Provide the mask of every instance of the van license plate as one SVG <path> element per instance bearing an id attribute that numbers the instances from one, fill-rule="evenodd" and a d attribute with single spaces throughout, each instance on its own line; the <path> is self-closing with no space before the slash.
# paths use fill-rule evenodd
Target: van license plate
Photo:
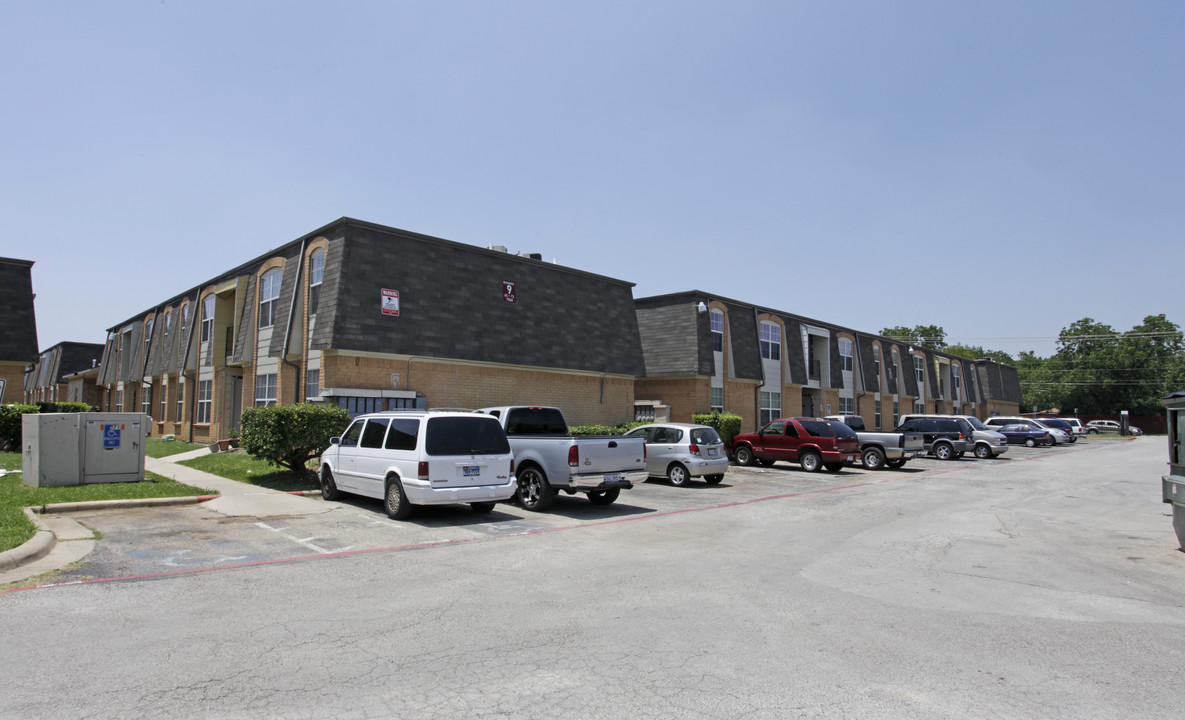
<path id="1" fill-rule="evenodd" d="M 480 476 L 480 466 L 463 466 L 463 477 L 475 477 Z"/>

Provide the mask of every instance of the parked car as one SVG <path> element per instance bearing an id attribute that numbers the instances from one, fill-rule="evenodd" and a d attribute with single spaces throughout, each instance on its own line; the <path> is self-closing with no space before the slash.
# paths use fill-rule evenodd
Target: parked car
<path id="1" fill-rule="evenodd" d="M 475 512 L 489 513 L 499 501 L 506 501 L 515 493 L 514 457 L 502 427 L 495 419 L 471 413 L 418 410 L 375 413 L 358 416 L 340 437 L 332 438 L 330 447 L 322 455 L 319 474 L 322 496 L 327 500 L 334 500 L 343 492 L 382 499 L 386 513 L 393 519 L 407 519 L 415 505 L 469 503 Z"/>
<path id="2" fill-rule="evenodd" d="M 1070 425 L 1076 437 L 1085 437 L 1088 433 L 1088 428 L 1082 421 L 1077 418 L 1060 418 Z"/>
<path id="3" fill-rule="evenodd" d="M 1074 431 L 1073 426 L 1064 420 L 1059 418 L 1039 418 L 1038 421 L 1043 425 L 1061 430 L 1066 434 L 1070 443 L 1077 442 L 1078 436 Z"/>
<path id="4" fill-rule="evenodd" d="M 839 421 L 855 432 L 860 443 L 861 458 L 864 468 L 870 470 L 879 470 L 886 466 L 896 469 L 902 467 L 907 461 L 916 457 L 924 452 L 923 436 L 919 433 L 887 432 L 873 432 L 866 429 L 862 415 L 830 415 L 825 418 L 830 421 Z"/>
<path id="5" fill-rule="evenodd" d="M 1071 442 L 1071 434 L 1062 429 L 1047 425 L 1036 419 L 1016 416 L 1012 417 L 1002 416 L 990 417 L 985 423 L 989 428 L 994 429 L 1007 425 L 1014 424 L 1025 424 L 1036 429 L 1049 431 L 1054 440 L 1054 444 L 1063 444 Z"/>
<path id="6" fill-rule="evenodd" d="M 1030 448 L 1040 445 L 1053 445 L 1055 441 L 1048 430 L 1036 428 L 1027 424 L 1016 423 L 997 427 L 999 432 L 1006 437 L 1008 444 L 1023 444 Z"/>
<path id="7" fill-rule="evenodd" d="M 732 442 L 732 453 L 740 465 L 751 465 L 757 462 L 769 467 L 779 460 L 799 462 L 802 468 L 809 472 L 817 472 L 822 467 L 834 473 L 848 464 L 853 464 L 860 458 L 859 441 L 855 436 L 837 437 L 832 426 L 823 418 L 798 417 L 773 420 L 756 432 L 737 435 Z"/>
<path id="8" fill-rule="evenodd" d="M 965 420 L 971 428 L 970 439 L 970 449 L 978 459 L 990 459 L 1007 452 L 1008 448 L 1007 440 L 993 429 L 989 428 L 975 416 L 967 415 L 920 415 L 908 414 L 902 417 L 902 422 L 912 418 L 929 417 L 951 417 Z"/>
<path id="9" fill-rule="evenodd" d="M 625 437 L 641 437 L 645 439 L 646 459 L 646 469 L 651 477 L 666 477 L 672 485 L 683 486 L 691 477 L 702 477 L 706 483 L 713 485 L 721 482 L 730 463 L 722 440 L 714 428 L 696 424 L 665 423 L 639 426 L 625 433 Z"/>
<path id="10" fill-rule="evenodd" d="M 960 418 L 941 416 L 918 416 L 905 416 L 897 429 L 900 432 L 919 432 L 923 434 L 925 453 L 934 455 L 938 460 L 953 460 L 964 455 L 967 450 L 973 447 L 972 435 L 973 429 L 967 421 Z"/>
<path id="11" fill-rule="evenodd" d="M 1108 420 L 1094 420 L 1087 423 L 1088 431 L 1092 429 L 1097 433 L 1118 433 L 1122 430 L 1119 422 Z M 1142 435 L 1143 431 L 1139 428 L 1130 424 L 1128 427 L 1129 432 L 1134 435 Z"/>

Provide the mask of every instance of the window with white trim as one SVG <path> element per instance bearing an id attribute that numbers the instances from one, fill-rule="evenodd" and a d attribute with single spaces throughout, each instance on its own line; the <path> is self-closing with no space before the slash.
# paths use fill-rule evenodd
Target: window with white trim
<path id="1" fill-rule="evenodd" d="M 162 379 L 162 383 L 160 397 L 160 411 L 159 420 L 163 422 L 167 419 L 167 380 Z"/>
<path id="2" fill-rule="evenodd" d="M 924 384 L 925 379 L 924 358 L 920 356 L 913 356 L 913 361 L 916 379 L 919 385 Z"/>
<path id="3" fill-rule="evenodd" d="M 838 338 L 838 346 L 841 363 L 841 370 L 850 372 L 853 371 L 853 344 L 851 340 L 846 338 Z"/>
<path id="4" fill-rule="evenodd" d="M 177 385 L 176 396 L 176 403 L 175 422 L 179 423 L 183 421 L 184 416 L 183 412 L 184 404 L 184 393 L 185 391 L 184 378 L 179 378 Z"/>
<path id="5" fill-rule="evenodd" d="M 211 418 L 212 396 L 212 380 L 199 380 L 197 388 L 197 404 L 196 408 L 197 414 L 195 423 L 199 424 L 208 424 Z"/>
<path id="6" fill-rule="evenodd" d="M 215 296 L 212 294 L 207 296 L 203 302 L 203 313 L 200 328 L 200 342 L 205 343 L 211 341 L 214 321 L 214 316 Z"/>
<path id="7" fill-rule="evenodd" d="M 914 414 L 926 414 L 926 409 L 924 400 L 920 398 L 915 399 L 914 406 Z"/>
<path id="8" fill-rule="evenodd" d="M 116 390 L 115 403 L 115 412 L 122 412 L 123 406 L 123 393 L 122 389 Z"/>
<path id="9" fill-rule="evenodd" d="M 260 280 L 259 328 L 273 327 L 275 320 L 276 308 L 280 294 L 281 272 L 279 268 L 274 268 L 264 273 Z"/>
<path id="10" fill-rule="evenodd" d="M 712 411 L 723 412 L 724 406 L 724 387 L 711 387 L 711 398 L 710 403 Z"/>
<path id="11" fill-rule="evenodd" d="M 144 383 L 142 390 L 142 397 L 141 412 L 145 415 L 151 415 L 152 411 L 152 384 Z"/>
<path id="12" fill-rule="evenodd" d="M 308 314 L 311 317 L 316 315 L 318 309 L 320 292 L 323 279 L 325 258 L 325 253 L 324 249 L 319 248 L 314 250 L 310 258 Z"/>
<path id="13" fill-rule="evenodd" d="M 880 347 L 874 344 L 872 350 L 874 369 L 874 376 L 877 380 L 877 387 L 879 387 L 879 382 L 881 375 L 881 354 Z"/>
<path id="14" fill-rule="evenodd" d="M 147 363 L 151 342 L 151 338 L 154 326 L 154 318 L 150 318 L 145 322 L 144 335 L 144 361 Z"/>
<path id="15" fill-rule="evenodd" d="M 895 428 L 899 426 L 899 401 L 894 399 L 892 408 L 893 412 L 893 427 Z"/>
<path id="16" fill-rule="evenodd" d="M 839 399 L 839 414 L 855 414 L 855 402 L 853 397 L 849 397 L 841 396 Z"/>
<path id="17" fill-rule="evenodd" d="M 319 369 L 309 369 L 306 373 L 306 399 L 310 401 L 319 401 Z"/>
<path id="18" fill-rule="evenodd" d="M 895 381 L 898 375 L 899 363 L 899 356 L 896 348 L 891 348 L 891 359 L 888 371 L 888 378 Z"/>
<path id="19" fill-rule="evenodd" d="M 781 336 L 781 329 L 779 325 L 775 323 L 766 321 L 761 321 L 759 330 L 761 355 L 764 359 L 780 360 Z"/>
<path id="20" fill-rule="evenodd" d="M 722 352 L 724 344 L 724 312 L 718 309 L 713 309 L 710 313 L 710 323 L 713 347 L 713 351 Z"/>
<path id="21" fill-rule="evenodd" d="M 882 407 L 881 400 L 874 400 L 874 424 L 877 429 L 881 429 L 882 419 Z"/>
<path id="22" fill-rule="evenodd" d="M 255 406 L 260 407 L 268 407 L 276 405 L 277 391 L 277 376 L 274 372 L 267 374 L 260 374 L 256 376 L 255 391 Z"/>
<path id="23" fill-rule="evenodd" d="M 961 383 L 960 370 L 960 366 L 957 364 L 951 364 L 951 371 L 952 393 L 952 398 L 955 402 L 960 400 Z"/>
<path id="24" fill-rule="evenodd" d="M 781 417 L 781 393 L 775 392 L 765 392 L 760 392 L 761 414 L 759 426 L 762 427 L 773 420 Z"/>

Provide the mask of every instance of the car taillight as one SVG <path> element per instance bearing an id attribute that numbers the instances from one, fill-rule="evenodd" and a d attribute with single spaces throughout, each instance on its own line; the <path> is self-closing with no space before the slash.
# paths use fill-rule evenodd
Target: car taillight
<path id="1" fill-rule="evenodd" d="M 418 475 L 419 479 L 424 480 L 429 479 L 429 463 L 426 461 L 420 461 L 418 464 Z"/>
<path id="2" fill-rule="evenodd" d="M 568 462 L 569 466 L 574 468 L 579 466 L 579 453 L 577 445 L 572 445 L 569 450 L 568 457 Z"/>
<path id="3" fill-rule="evenodd" d="M 965 439 L 965 436 L 961 431 L 958 436 L 958 439 L 963 440 Z"/>
<path id="4" fill-rule="evenodd" d="M 699 456 L 700 452 L 699 448 L 697 444 L 693 443 L 689 445 L 689 451 L 691 455 Z"/>
<path id="5" fill-rule="evenodd" d="M 512 458 L 510 462 L 510 468 L 509 472 L 513 475 L 514 474 L 515 466 L 513 458 Z"/>

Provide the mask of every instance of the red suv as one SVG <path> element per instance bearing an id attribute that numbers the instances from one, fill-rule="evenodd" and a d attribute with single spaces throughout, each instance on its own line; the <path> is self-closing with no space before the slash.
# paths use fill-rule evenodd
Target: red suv
<path id="1" fill-rule="evenodd" d="M 846 465 L 855 463 L 860 458 L 859 441 L 855 436 L 838 437 L 826 419 L 799 417 L 773 420 L 755 433 L 736 435 L 732 441 L 731 450 L 738 463 L 742 465 L 751 465 L 756 461 L 767 467 L 779 460 L 796 461 L 808 472 L 816 472 L 822 467 L 834 473 Z"/>

